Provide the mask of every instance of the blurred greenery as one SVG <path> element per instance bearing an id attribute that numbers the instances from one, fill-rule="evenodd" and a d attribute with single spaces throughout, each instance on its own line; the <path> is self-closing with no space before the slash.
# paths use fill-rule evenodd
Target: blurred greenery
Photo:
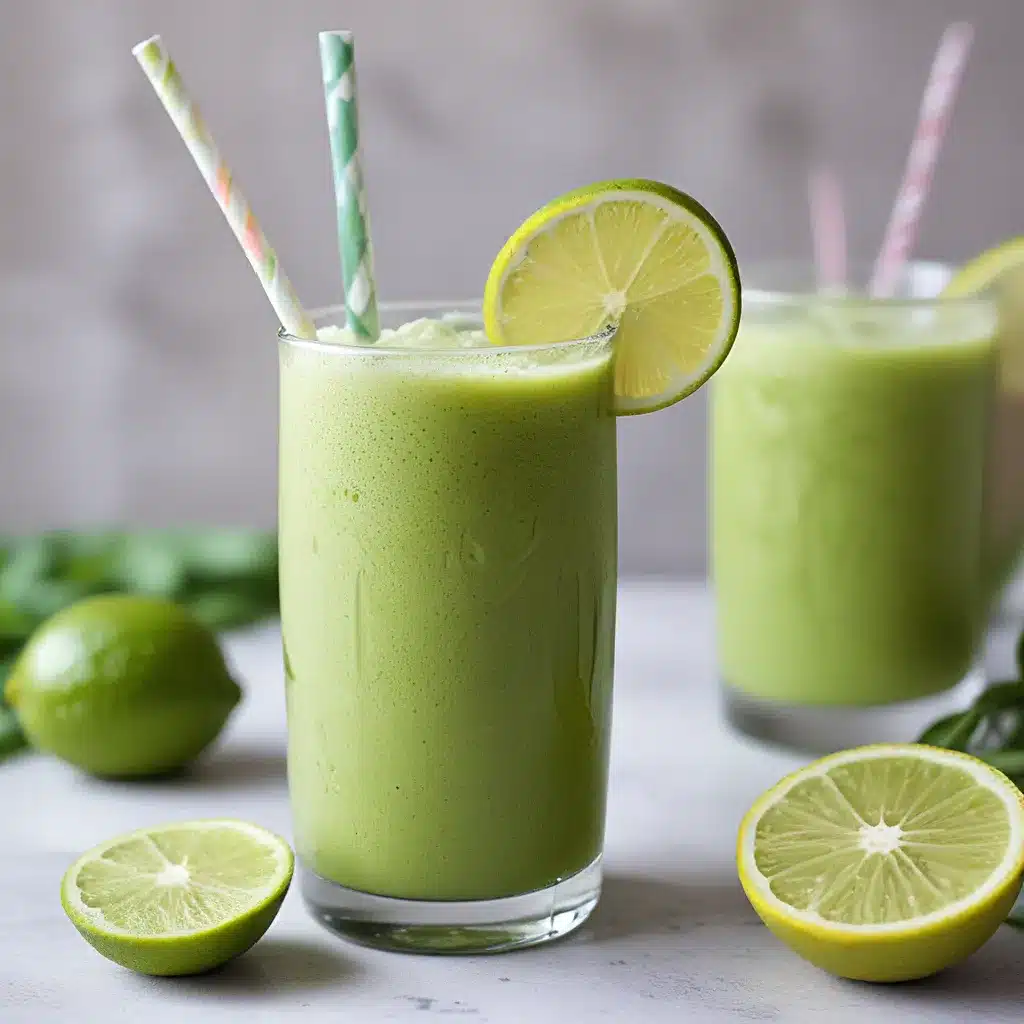
<path id="1" fill-rule="evenodd" d="M 53 614 L 77 600 L 100 593 L 125 592 L 155 595 L 182 603 L 213 631 L 237 628 L 278 614 L 278 565 L 275 533 L 233 529 L 195 529 L 135 532 L 121 531 L 58 531 L 22 538 L 0 536 L 0 759 L 26 745 L 14 712 L 2 703 L 3 684 L 17 654 L 34 629 Z"/>

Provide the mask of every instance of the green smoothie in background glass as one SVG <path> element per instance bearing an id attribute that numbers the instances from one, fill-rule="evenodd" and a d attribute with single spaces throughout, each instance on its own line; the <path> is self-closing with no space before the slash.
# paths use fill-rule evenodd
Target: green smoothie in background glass
<path id="1" fill-rule="evenodd" d="M 780 293 L 746 293 L 744 325 L 712 391 L 712 542 L 720 672 L 737 719 L 761 705 L 767 719 L 793 717 L 800 706 L 860 707 L 912 701 L 945 691 L 963 680 L 971 667 L 988 604 L 983 575 L 984 472 L 996 373 L 995 310 L 986 299 L 878 301 Z"/>

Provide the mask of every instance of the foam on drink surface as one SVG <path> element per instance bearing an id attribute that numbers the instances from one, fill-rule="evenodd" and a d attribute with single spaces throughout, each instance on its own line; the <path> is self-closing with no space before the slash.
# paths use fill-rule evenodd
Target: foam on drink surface
<path id="1" fill-rule="evenodd" d="M 509 349 L 492 345 L 478 318 L 469 314 L 450 313 L 439 318 L 417 318 L 393 329 L 383 329 L 376 343 L 365 342 L 344 326 L 323 326 L 317 332 L 320 343 L 361 349 L 357 359 L 375 372 L 396 372 L 464 377 L 569 376 L 609 362 L 612 350 L 607 338 L 596 337 L 556 345 L 530 346 Z M 324 352 L 320 358 L 331 360 Z"/>
<path id="2" fill-rule="evenodd" d="M 413 350 L 443 350 L 486 348 L 490 346 L 490 342 L 484 330 L 473 322 L 461 317 L 454 316 L 443 319 L 420 318 L 406 323 L 395 329 L 383 329 L 376 343 L 377 348 L 397 348 Z M 329 326 L 318 329 L 318 340 L 327 343 L 350 345 L 365 344 L 346 327 Z"/>

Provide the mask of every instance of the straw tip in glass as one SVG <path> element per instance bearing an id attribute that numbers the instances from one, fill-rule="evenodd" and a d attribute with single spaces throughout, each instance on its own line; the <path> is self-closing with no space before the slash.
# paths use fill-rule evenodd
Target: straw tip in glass
<path id="1" fill-rule="evenodd" d="M 325 30 L 319 32 L 319 40 L 322 42 L 335 39 L 351 44 L 354 39 L 354 33 L 350 30 Z"/>

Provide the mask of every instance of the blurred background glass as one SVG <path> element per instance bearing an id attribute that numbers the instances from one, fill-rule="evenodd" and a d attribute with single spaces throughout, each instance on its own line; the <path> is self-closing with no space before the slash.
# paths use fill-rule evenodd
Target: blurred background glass
<path id="1" fill-rule="evenodd" d="M 159 30 L 174 53 L 225 153 L 307 304 L 324 304 L 339 298 L 334 212 L 316 38 L 319 28 L 349 27 L 357 31 L 365 160 L 382 299 L 478 295 L 498 246 L 526 215 L 560 191 L 601 178 L 641 175 L 670 181 L 700 198 L 723 223 L 743 264 L 811 253 L 806 211 L 806 170 L 821 157 L 832 162 L 844 180 L 852 257 L 872 258 L 879 243 L 904 162 L 928 66 L 943 27 L 956 17 L 974 20 L 975 44 L 922 226 L 917 256 L 958 262 L 1023 229 L 1018 179 L 1024 147 L 1018 121 L 1024 95 L 1019 59 L 1024 13 L 1020 0 L 524 0 L 512 4 L 470 4 L 464 0 L 226 1 L 169 4 L 148 0 L 35 0 L 0 11 L 0 57 L 5 68 L 0 244 L 0 532 L 113 522 L 139 526 L 199 522 L 273 526 L 276 500 L 276 354 L 273 313 L 187 154 L 130 53 L 132 44 Z M 702 394 L 664 414 L 621 425 L 622 572 L 703 573 L 705 566 L 705 401 Z"/>

